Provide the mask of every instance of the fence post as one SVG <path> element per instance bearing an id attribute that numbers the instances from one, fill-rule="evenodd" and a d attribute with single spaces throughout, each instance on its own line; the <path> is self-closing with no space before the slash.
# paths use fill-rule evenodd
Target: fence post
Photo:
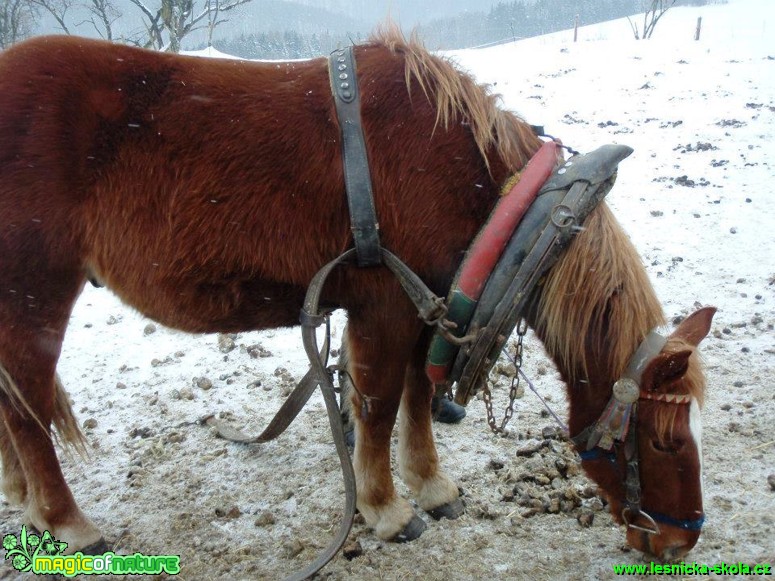
<path id="1" fill-rule="evenodd" d="M 578 13 L 575 17 L 574 32 L 574 37 L 573 42 L 577 42 L 578 31 L 579 21 L 579 16 Z"/>
<path id="2" fill-rule="evenodd" d="M 695 35 L 694 41 L 699 41 L 701 32 L 702 16 L 698 17 Z"/>

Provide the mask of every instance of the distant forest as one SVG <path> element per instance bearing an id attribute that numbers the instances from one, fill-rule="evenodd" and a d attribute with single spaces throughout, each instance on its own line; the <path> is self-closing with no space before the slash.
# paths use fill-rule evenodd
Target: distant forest
<path id="1" fill-rule="evenodd" d="M 494 44 L 535 36 L 572 28 L 577 14 L 581 26 L 624 17 L 640 13 L 643 9 L 643 0 L 538 0 L 533 3 L 518 1 L 499 3 L 488 12 L 464 13 L 455 17 L 434 20 L 422 25 L 417 30 L 428 48 L 448 50 Z M 228 40 L 216 40 L 213 44 L 215 48 L 225 53 L 244 58 L 261 59 L 282 59 L 305 58 L 327 54 L 338 47 L 347 45 L 364 37 L 369 31 L 359 31 L 348 34 L 308 33 L 293 31 L 244 34 Z M 677 0 L 676 5 L 705 5 L 709 0 Z"/>

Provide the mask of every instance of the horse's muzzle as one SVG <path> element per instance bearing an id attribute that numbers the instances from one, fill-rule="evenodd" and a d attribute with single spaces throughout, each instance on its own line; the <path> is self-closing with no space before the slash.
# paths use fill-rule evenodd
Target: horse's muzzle
<path id="1" fill-rule="evenodd" d="M 683 558 L 695 545 L 700 535 L 700 531 L 685 530 L 671 525 L 660 523 L 659 527 L 660 533 L 655 535 L 642 530 L 627 528 L 627 543 L 634 548 L 646 554 L 651 555 L 662 561 L 674 561 Z"/>

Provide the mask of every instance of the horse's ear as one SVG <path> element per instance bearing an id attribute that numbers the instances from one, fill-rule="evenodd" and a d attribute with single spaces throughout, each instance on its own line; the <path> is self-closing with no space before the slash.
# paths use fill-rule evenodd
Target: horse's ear
<path id="1" fill-rule="evenodd" d="M 649 364 L 642 377 L 643 387 L 646 391 L 652 391 L 657 389 L 665 383 L 680 379 L 686 372 L 689 366 L 689 359 L 693 352 L 690 348 L 676 352 L 666 353 L 661 353 L 655 357 L 653 361 Z"/>
<path id="2" fill-rule="evenodd" d="M 684 319 L 670 336 L 673 337 L 683 339 L 691 345 L 696 346 L 706 337 L 710 330 L 713 317 L 717 310 L 715 307 L 704 307 Z"/>

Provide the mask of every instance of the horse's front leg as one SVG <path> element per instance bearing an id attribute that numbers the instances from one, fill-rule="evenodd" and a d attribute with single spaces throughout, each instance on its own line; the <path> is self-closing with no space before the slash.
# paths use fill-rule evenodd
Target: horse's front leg
<path id="1" fill-rule="evenodd" d="M 404 389 L 399 412 L 399 441 L 398 458 L 400 475 L 414 495 L 420 507 L 434 518 L 458 518 L 463 512 L 463 506 L 459 498 L 458 487 L 441 469 L 432 431 L 431 404 L 434 388 L 424 371 L 428 340 L 424 337 L 412 355 L 406 369 Z"/>
<path id="2" fill-rule="evenodd" d="M 390 440 L 401 398 L 404 374 L 409 356 L 419 331 L 416 318 L 406 320 L 374 317 L 365 318 L 350 315 L 347 332 L 348 356 L 348 370 L 353 381 L 352 406 L 355 428 L 355 446 L 353 461 L 357 485 L 357 506 L 368 524 L 380 538 L 399 542 L 411 540 L 419 536 L 425 528 L 425 523 L 414 512 L 408 501 L 397 494 L 392 478 L 390 455 Z"/>

